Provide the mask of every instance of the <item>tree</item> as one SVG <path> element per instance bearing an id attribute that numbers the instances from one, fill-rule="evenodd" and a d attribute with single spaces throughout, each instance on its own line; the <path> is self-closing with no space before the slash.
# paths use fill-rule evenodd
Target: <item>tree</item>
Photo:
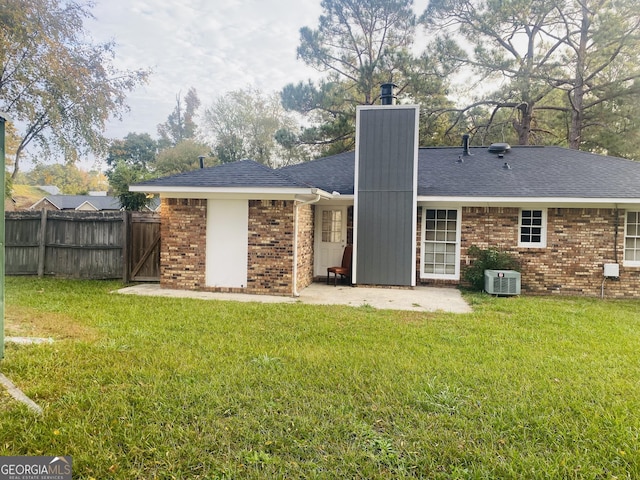
<path id="1" fill-rule="evenodd" d="M 562 8 L 556 7 L 560 22 L 562 35 L 566 38 L 565 43 L 568 47 L 566 56 L 571 66 L 566 75 L 551 80 L 559 87 L 566 91 L 571 119 L 568 138 L 569 146 L 577 150 L 584 142 L 583 132 L 594 128 L 599 129 L 609 129 L 604 121 L 602 107 L 609 105 L 608 112 L 616 111 L 625 103 L 633 99 L 637 100 L 640 93 L 640 13 L 636 0 L 623 0 L 616 2 L 604 0 L 573 0 Z"/>
<path id="2" fill-rule="evenodd" d="M 17 178 L 23 177 L 25 182 L 30 185 L 38 186 L 45 185 L 53 185 L 58 187 L 65 194 L 73 195 L 86 194 L 90 191 L 102 190 L 106 183 L 103 173 L 97 171 L 87 172 L 79 168 L 75 165 L 67 164 L 51 164 L 37 163 L 31 171 L 26 172 Z"/>
<path id="3" fill-rule="evenodd" d="M 555 12 L 555 0 L 507 0 L 503 2 L 484 2 L 477 0 L 433 0 L 421 18 L 428 27 L 439 28 L 449 47 L 454 46 L 456 52 L 451 55 L 452 61 L 466 71 L 465 82 L 473 87 L 493 85 L 494 89 L 483 98 L 477 99 L 459 111 L 461 115 L 477 107 L 484 107 L 490 110 L 487 125 L 478 124 L 478 129 L 495 126 L 498 119 L 511 125 L 517 134 L 517 144 L 526 145 L 530 143 L 532 135 L 544 135 L 545 127 L 534 125 L 534 112 L 538 109 L 548 108 L 541 103 L 553 89 L 547 80 L 560 66 L 554 53 L 560 49 L 562 42 L 557 39 L 551 46 L 543 41 L 547 39 L 545 28 Z M 464 49 L 451 39 L 450 33 L 459 34 L 471 48 Z M 471 81 L 469 77 L 474 71 L 478 77 Z M 499 110 L 509 110 L 508 114 L 500 115 Z"/>
<path id="4" fill-rule="evenodd" d="M 355 111 L 357 105 L 375 104 L 379 97 L 379 88 L 382 83 L 393 82 L 398 86 L 397 93 L 401 101 L 421 104 L 420 144 L 441 144 L 445 141 L 442 117 L 436 119 L 431 113 L 451 106 L 446 96 L 450 65 L 441 62 L 439 56 L 426 52 L 418 58 L 412 52 L 416 22 L 411 0 L 367 0 L 356 2 L 349 0 L 323 0 L 323 12 L 316 30 L 306 27 L 301 29 L 298 57 L 311 66 L 327 74 L 317 85 L 311 82 L 287 85 L 281 92 L 282 102 L 285 108 L 304 114 L 312 125 L 302 131 L 298 138 L 299 143 L 315 146 L 324 155 L 353 149 L 355 144 Z"/>
<path id="5" fill-rule="evenodd" d="M 195 123 L 195 115 L 200 103 L 196 90 L 193 87 L 188 90 L 183 103 L 180 93 L 176 96 L 176 105 L 173 111 L 168 117 L 166 122 L 158 125 L 157 129 L 160 137 L 159 144 L 160 149 L 175 147 L 183 141 L 195 138 L 197 126 Z"/>
<path id="6" fill-rule="evenodd" d="M 317 86 L 311 82 L 286 85 L 281 94 L 284 107 L 311 116 L 315 125 L 302 132 L 300 142 L 322 147 L 323 153 L 334 153 L 352 148 L 354 144 L 354 130 L 355 106 L 365 104 L 373 104 L 378 98 L 379 84 L 387 82 L 403 83 L 400 87 L 401 92 L 405 87 L 402 72 L 408 58 L 407 52 L 412 43 L 415 25 L 415 16 L 411 8 L 412 0 L 322 0 L 323 11 L 316 31 L 306 26 L 300 30 L 300 44 L 297 50 L 298 58 L 327 75 Z"/>
<path id="7" fill-rule="evenodd" d="M 200 166 L 199 161 L 199 157 L 203 156 L 207 157 L 206 162 L 208 166 L 217 162 L 211 162 L 211 152 L 208 146 L 191 139 L 186 139 L 175 146 L 161 151 L 157 156 L 155 163 L 155 175 L 159 176 L 172 175 L 198 169 Z"/>
<path id="8" fill-rule="evenodd" d="M 57 0 L 5 0 L 0 8 L 0 66 L 0 110 L 7 112 L 19 127 L 21 141 L 16 151 L 13 173 L 14 178 L 19 171 L 20 159 L 29 145 L 35 145 L 46 155 L 54 151 L 61 152 L 67 162 L 74 162 L 80 153 L 93 152 L 99 154 L 105 151 L 108 143 L 103 134 L 106 121 L 112 116 L 119 118 L 126 109 L 126 93 L 145 81 L 149 72 L 145 70 L 121 71 L 115 68 L 113 63 L 115 52 L 113 43 L 92 44 L 84 29 L 83 21 L 91 17 L 90 4 Z"/>
<path id="9" fill-rule="evenodd" d="M 304 158 L 304 151 L 299 151 L 299 158 L 292 154 L 295 148 L 287 148 L 276 141 L 276 133 L 282 141 L 287 135 L 283 132 L 292 132 L 298 127 L 293 118 L 284 111 L 277 95 L 265 95 L 257 89 L 237 90 L 217 99 L 211 106 L 205 109 L 203 120 L 203 134 L 212 147 L 213 152 L 222 164 L 248 158 L 271 167 L 281 166 L 285 163 Z"/>
<path id="10" fill-rule="evenodd" d="M 486 2 L 478 0 L 432 0 L 421 19 L 427 26 L 437 28 L 441 39 L 449 39 L 449 45 L 456 44 L 451 40 L 457 36 L 470 46 L 466 50 L 456 45 L 456 53 L 449 56 L 453 62 L 467 69 L 465 81 L 472 86 L 482 85 L 488 92 L 457 109 L 459 123 L 469 121 L 468 113 L 480 107 L 486 112 L 486 122 L 473 125 L 476 131 L 495 131 L 509 124 L 515 130 L 517 143 L 563 143 L 578 149 L 583 143 L 583 130 L 599 125 L 604 105 L 614 109 L 615 102 L 638 94 L 636 79 L 640 78 L 638 55 L 640 44 L 640 17 L 635 0 L 612 2 L 600 0 L 506 0 L 499 2 Z M 477 75 L 472 81 L 469 77 L 472 73 Z"/>
<path id="11" fill-rule="evenodd" d="M 151 177 L 151 168 L 154 163 L 157 152 L 157 142 L 148 134 L 129 133 L 123 140 L 117 140 L 112 143 L 106 160 L 109 167 L 106 174 L 114 194 L 118 196 L 125 210 L 140 210 L 149 202 L 144 193 L 134 192 L 129 192 L 129 185 L 142 181 Z"/>

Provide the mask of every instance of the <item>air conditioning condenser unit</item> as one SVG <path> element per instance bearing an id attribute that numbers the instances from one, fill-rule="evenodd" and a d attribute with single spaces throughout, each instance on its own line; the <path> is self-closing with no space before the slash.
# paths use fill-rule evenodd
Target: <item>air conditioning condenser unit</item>
<path id="1" fill-rule="evenodd" d="M 484 288 L 487 293 L 494 295 L 520 295 L 521 287 L 521 277 L 519 272 L 512 270 L 484 270 Z"/>

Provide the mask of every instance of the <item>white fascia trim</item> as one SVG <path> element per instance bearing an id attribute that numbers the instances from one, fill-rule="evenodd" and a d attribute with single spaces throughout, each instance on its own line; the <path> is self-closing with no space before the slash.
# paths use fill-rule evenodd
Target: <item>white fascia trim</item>
<path id="1" fill-rule="evenodd" d="M 588 198 L 566 197 L 457 197 L 435 196 L 418 196 L 418 202 L 427 203 L 433 203 L 452 204 L 468 206 L 481 206 L 494 205 L 498 206 L 513 205 L 535 205 L 556 207 L 560 206 L 575 205 L 587 206 L 591 205 L 596 206 L 613 206 L 634 205 L 640 205 L 640 198 Z"/>
<path id="2" fill-rule="evenodd" d="M 210 198 L 217 195 L 241 198 L 254 198 L 258 197 L 269 198 L 294 198 L 297 196 L 312 196 L 319 195 L 324 198 L 335 198 L 332 194 L 316 188 L 280 188 L 258 187 L 244 188 L 246 187 L 184 187 L 170 186 L 150 187 L 142 185 L 133 185 L 128 188 L 130 192 L 156 193 L 168 198 Z"/>

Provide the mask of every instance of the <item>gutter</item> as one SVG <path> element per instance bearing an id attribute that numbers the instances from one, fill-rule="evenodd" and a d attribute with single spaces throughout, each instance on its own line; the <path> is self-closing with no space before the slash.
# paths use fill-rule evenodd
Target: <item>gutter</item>
<path id="1" fill-rule="evenodd" d="M 293 285 L 292 292 L 294 297 L 300 297 L 297 286 L 297 280 L 298 268 L 297 264 L 298 250 L 298 223 L 299 207 L 316 203 L 324 196 L 320 193 L 318 193 L 318 189 L 313 188 L 312 193 L 316 196 L 313 199 L 305 201 L 294 200 L 295 203 L 294 208 L 294 232 L 293 255 Z"/>

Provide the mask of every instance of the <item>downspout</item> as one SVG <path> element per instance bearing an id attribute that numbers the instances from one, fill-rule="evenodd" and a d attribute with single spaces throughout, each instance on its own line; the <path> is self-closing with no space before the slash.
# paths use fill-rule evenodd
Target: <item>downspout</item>
<path id="1" fill-rule="evenodd" d="M 314 193 L 316 194 L 316 198 L 306 201 L 299 202 L 298 200 L 294 200 L 294 233 L 293 256 L 293 297 L 299 297 L 299 293 L 297 287 L 297 280 L 298 268 L 297 264 L 298 250 L 298 217 L 299 207 L 316 203 L 321 199 L 321 195 L 316 193 L 314 188 Z"/>
<path id="2" fill-rule="evenodd" d="M 616 203 L 614 213 L 614 262 L 619 264 L 618 257 L 618 248 L 619 226 L 619 207 Z"/>

